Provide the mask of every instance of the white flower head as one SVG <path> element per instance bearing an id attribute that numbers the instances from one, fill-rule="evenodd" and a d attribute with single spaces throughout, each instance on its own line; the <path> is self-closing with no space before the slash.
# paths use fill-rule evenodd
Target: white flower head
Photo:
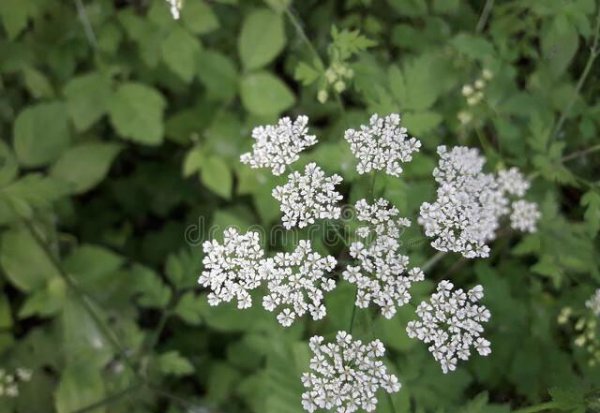
<path id="1" fill-rule="evenodd" d="M 438 146 L 440 160 L 432 175 L 438 183 L 437 200 L 433 203 L 426 202 L 421 205 L 418 221 L 424 228 L 426 236 L 435 238 L 431 245 L 438 250 L 459 252 L 467 258 L 484 257 L 489 256 L 489 247 L 486 243 L 495 238 L 500 218 L 508 212 L 508 200 L 504 195 L 493 175 L 483 173 L 482 169 L 485 159 L 480 155 L 478 150 L 465 147 L 455 147 L 449 150 L 444 146 Z"/>
<path id="2" fill-rule="evenodd" d="M 341 413 L 350 413 L 362 409 L 368 412 L 375 411 L 377 403 L 376 392 L 381 388 L 390 393 L 398 392 L 401 386 L 396 376 L 389 373 L 382 359 L 386 350 L 380 340 L 375 340 L 365 344 L 358 340 L 353 340 L 351 334 L 341 331 L 337 333 L 335 343 L 324 343 L 323 337 L 315 336 L 310 339 L 309 345 L 313 353 L 310 363 L 310 372 L 302 374 L 302 382 L 307 390 L 302 396 L 302 403 L 305 410 L 312 413 L 318 409 L 332 410 Z"/>
<path id="3" fill-rule="evenodd" d="M 240 159 L 242 163 L 248 164 L 252 168 L 271 168 L 274 175 L 281 175 L 285 170 L 286 166 L 291 164 L 299 159 L 299 153 L 308 147 L 314 145 L 317 141 L 315 135 L 308 135 L 308 116 L 298 116 L 296 120 L 292 122 L 290 118 L 286 117 L 280 119 L 277 125 L 260 126 L 253 129 L 252 134 L 252 138 L 256 141 L 253 145 L 253 151 L 241 155 Z"/>
<path id="4" fill-rule="evenodd" d="M 183 6 L 183 0 L 166 0 L 169 4 L 170 8 L 170 12 L 172 16 L 177 21 L 180 17 L 181 10 Z"/>
<path id="5" fill-rule="evenodd" d="M 510 216 L 511 226 L 512 228 L 520 231 L 533 233 L 537 231 L 536 225 L 541 216 L 541 214 L 536 203 L 530 202 L 523 200 L 518 200 L 512 203 L 512 212 Z"/>
<path id="6" fill-rule="evenodd" d="M 393 317 L 399 307 L 407 303 L 411 297 L 409 290 L 413 282 L 424 280 L 424 273 L 418 268 L 408 269 L 409 257 L 401 253 L 399 240 L 402 228 L 410 226 L 410 220 L 398 216 L 400 212 L 385 199 L 379 199 L 371 206 L 364 199 L 358 201 L 355 206 L 358 220 L 366 223 L 370 226 L 358 228 L 357 235 L 365 240 L 354 242 L 350 245 L 350 256 L 358 261 L 358 265 L 349 265 L 342 274 L 343 278 L 357 286 L 356 305 L 361 308 L 367 308 L 371 302 L 380 307 L 382 315 L 387 318 Z M 366 239 L 372 232 L 374 239 Z"/>
<path id="7" fill-rule="evenodd" d="M 313 251 L 309 240 L 301 240 L 293 253 L 277 253 L 274 258 L 262 262 L 263 270 L 266 275 L 268 293 L 263 299 L 263 305 L 266 310 L 271 311 L 281 309 L 277 317 L 278 321 L 284 326 L 289 327 L 297 317 L 303 316 L 307 311 L 316 321 L 322 318 L 327 314 L 323 303 L 324 293 L 333 290 L 335 286 L 335 280 L 326 277 L 326 273 L 331 272 L 337 264 L 336 260 L 331 256 L 322 257 L 319 253 Z"/>
<path id="8" fill-rule="evenodd" d="M 222 245 L 215 240 L 204 242 L 203 247 L 205 255 L 203 260 L 204 270 L 198 280 L 199 284 L 211 290 L 208 296 L 209 304 L 214 306 L 224 302 L 230 302 L 235 297 L 238 301 L 238 309 L 251 307 L 252 301 L 249 291 L 258 287 L 264 277 L 260 270 L 260 265 L 264 252 L 260 245 L 259 233 L 251 232 L 241 235 L 235 228 L 230 228 L 224 231 L 224 241 Z"/>
<path id="9" fill-rule="evenodd" d="M 412 161 L 412 154 L 418 151 L 421 145 L 420 141 L 413 137 L 409 139 L 406 128 L 400 126 L 400 114 L 391 114 L 381 119 L 376 113 L 370 119 L 370 125 L 361 125 L 360 130 L 349 129 L 345 133 L 345 139 L 350 143 L 351 151 L 358 160 L 357 170 L 359 174 L 368 173 L 373 170 L 379 170 L 393 176 L 399 176 L 402 171 L 401 163 Z"/>
<path id="10" fill-rule="evenodd" d="M 499 171 L 497 179 L 500 187 L 503 191 L 509 194 L 521 197 L 525 195 L 528 190 L 530 186 L 530 183 L 519 170 L 518 168 L 512 166 L 512 168 Z"/>
<path id="11" fill-rule="evenodd" d="M 2 397 L 15 398 L 19 396 L 19 386 L 20 382 L 27 382 L 31 380 L 33 374 L 31 370 L 27 368 L 23 367 L 19 367 L 11 373 L 3 369 L 0 369 L 0 398 Z"/>
<path id="12" fill-rule="evenodd" d="M 458 359 L 469 360 L 472 347 L 481 355 L 486 356 L 491 353 L 490 342 L 481 336 L 484 330 L 482 323 L 489 321 L 491 316 L 486 306 L 476 304 L 483 296 L 483 288 L 479 285 L 465 293 L 462 289 L 453 290 L 453 284 L 449 281 L 445 280 L 438 283 L 437 292 L 431 296 L 429 301 L 422 301 L 417 308 L 416 312 L 420 320 L 410 321 L 406 329 L 409 336 L 430 344 L 428 349 L 440 364 L 444 373 L 455 370 Z"/>
<path id="13" fill-rule="evenodd" d="M 288 182 L 284 185 L 273 188 L 273 197 L 280 202 L 280 209 L 283 214 L 282 221 L 285 228 L 289 229 L 296 226 L 302 228 L 314 223 L 316 219 L 338 219 L 342 209 L 335 204 L 342 199 L 341 194 L 335 190 L 335 186 L 343 181 L 340 175 L 326 176 L 323 170 L 314 163 L 310 163 L 305 168 L 304 174 L 295 171 L 288 176 Z"/>
<path id="14" fill-rule="evenodd" d="M 600 316 L 600 289 L 597 289 L 592 297 L 591 297 L 587 300 L 585 304 L 587 308 L 591 310 L 596 316 Z"/>

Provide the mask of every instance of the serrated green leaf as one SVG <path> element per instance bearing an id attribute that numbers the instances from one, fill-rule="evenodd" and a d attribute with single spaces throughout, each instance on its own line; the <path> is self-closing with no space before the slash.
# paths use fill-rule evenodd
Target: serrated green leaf
<path id="1" fill-rule="evenodd" d="M 199 325 L 202 321 L 202 315 L 204 306 L 199 298 L 192 292 L 187 292 L 181 297 L 176 306 L 174 312 L 175 314 L 188 323 L 192 325 Z"/>
<path id="2" fill-rule="evenodd" d="M 171 352 L 164 353 L 159 356 L 157 360 L 158 366 L 161 372 L 168 375 L 179 376 L 183 376 L 191 374 L 194 372 L 194 367 L 187 359 L 182 356 L 176 351 L 169 351 Z"/>
<path id="3" fill-rule="evenodd" d="M 110 119 L 112 124 L 122 138 L 131 140 L 142 144 L 151 145 L 157 145 L 162 142 L 164 129 L 163 120 L 163 112 L 166 105 L 165 101 L 161 94 L 153 88 L 140 83 L 129 82 L 121 85 L 114 95 L 111 97 L 109 108 Z"/>
<path id="4" fill-rule="evenodd" d="M 75 365 L 68 366 L 62 373 L 55 396 L 55 406 L 58 413 L 70 413 L 79 410 L 99 401 L 105 397 L 105 388 L 101 373 L 101 371 L 92 365 L 82 362 Z M 102 406 L 93 410 L 97 413 L 106 413 L 106 408 Z"/>
<path id="5" fill-rule="evenodd" d="M 592 189 L 585 193 L 581 199 L 581 205 L 586 207 L 586 210 L 584 214 L 584 218 L 587 225 L 587 229 L 589 234 L 593 237 L 595 237 L 600 229 L 600 193 Z"/>
<path id="6" fill-rule="evenodd" d="M 241 60 L 246 70 L 261 68 L 273 60 L 281 51 L 285 45 L 286 40 L 285 36 L 284 27 L 283 16 L 272 11 L 266 8 L 262 8 L 252 12 L 245 17 L 240 34 L 238 38 L 238 48 Z"/>

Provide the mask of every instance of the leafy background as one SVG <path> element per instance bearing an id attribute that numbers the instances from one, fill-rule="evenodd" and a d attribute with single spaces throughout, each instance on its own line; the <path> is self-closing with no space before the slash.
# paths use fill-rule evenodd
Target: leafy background
<path id="1" fill-rule="evenodd" d="M 354 291 L 343 283 L 328 298 L 328 320 L 317 323 L 305 321 L 286 331 L 259 307 L 240 312 L 230 304 L 211 309 L 195 284 L 203 256 L 199 247 L 211 228 L 258 224 L 268 229 L 279 221 L 278 208 L 269 191 L 281 180 L 239 164 L 239 154 L 249 149 L 251 128 L 276 121 L 281 114 L 307 114 L 321 142 L 299 161 L 317 160 L 328 172 L 344 176 L 343 192 L 351 202 L 368 193 L 368 183 L 353 171 L 354 161 L 342 138 L 344 129 L 365 122 L 371 113 L 400 112 L 409 131 L 423 142 L 422 150 L 400 179 L 379 177 L 375 191 L 393 201 L 406 216 L 414 217 L 420 203 L 435 196 L 431 173 L 439 144 L 476 146 L 486 153 L 489 169 L 516 165 L 533 178 L 532 198 L 540 204 L 543 215 L 538 234 L 523 236 L 503 230 L 488 260 L 468 261 L 446 255 L 413 292 L 417 299 L 427 296 L 438 279 L 449 278 L 462 287 L 482 283 L 493 318 L 486 333 L 494 345 L 491 357 L 475 357 L 452 374 L 443 375 L 422 343 L 409 340 L 403 329 L 414 309 L 406 307 L 389 322 L 359 310 L 358 337 L 379 336 L 388 348 L 388 363 L 404 385 L 393 398 L 395 412 L 470 412 L 598 411 L 599 367 L 590 366 L 588 353 L 573 344 L 576 331 L 555 321 L 565 305 L 583 313 L 584 302 L 600 284 L 598 236 L 600 225 L 600 128 L 599 5 L 593 0 L 344 0 L 251 0 L 185 0 L 181 20 L 174 21 L 162 0 L 0 0 L 0 66 L 0 366 L 8 370 L 23 365 L 34 370 L 32 381 L 21 385 L 18 399 L 0 398 L 0 412 L 132 412 L 300 412 L 300 374 L 308 365 L 307 337 L 315 333 L 329 336 L 348 325 Z M 481 103 L 469 107 L 460 90 L 480 77 L 484 68 L 493 72 Z M 416 226 L 408 234 L 407 250 L 418 264 L 435 254 Z M 383 396 L 377 412 L 394 411 Z M 338 83 L 326 69 L 341 70 L 343 83 Z M 466 110 L 473 118 L 464 124 L 456 115 Z M 269 246 L 274 250 L 292 247 L 282 242 Z M 342 247 L 333 245 L 328 252 L 338 254 Z"/>

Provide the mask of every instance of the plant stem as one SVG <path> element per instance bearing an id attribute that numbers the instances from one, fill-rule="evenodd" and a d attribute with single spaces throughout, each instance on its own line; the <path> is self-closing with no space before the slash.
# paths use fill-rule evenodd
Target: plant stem
<path id="1" fill-rule="evenodd" d="M 356 315 L 356 307 L 357 309 L 356 303 L 356 299 L 358 295 L 358 287 L 356 290 L 354 302 L 352 309 L 350 321 L 349 330 L 348 329 L 349 334 L 352 334 L 353 329 L 355 321 Z"/>
<path id="2" fill-rule="evenodd" d="M 550 402 L 543 403 L 536 405 L 523 408 L 513 411 L 513 413 L 532 413 L 550 409 L 557 408 L 558 406 L 557 402 L 552 401 Z"/>
<path id="3" fill-rule="evenodd" d="M 564 156 L 561 160 L 561 162 L 567 162 L 571 160 L 575 159 L 600 150 L 600 144 L 598 144 L 582 150 L 574 152 L 568 155 Z"/>
<path id="4" fill-rule="evenodd" d="M 425 272 L 429 270 L 434 267 L 437 262 L 441 260 L 447 253 L 443 251 L 438 251 L 436 254 L 427 261 L 420 267 L 423 272 Z"/>
<path id="5" fill-rule="evenodd" d="M 92 26 L 89 20 L 83 4 L 81 0 L 75 0 L 75 2 L 79 18 L 82 24 L 86 37 L 92 48 L 97 49 L 97 39 Z"/>
<path id="6" fill-rule="evenodd" d="M 476 28 L 476 32 L 478 32 L 478 33 L 482 31 L 486 24 L 492 9 L 493 8 L 494 0 L 487 0 L 485 4 L 477 24 Z"/>
<path id="7" fill-rule="evenodd" d="M 86 413 L 91 412 L 99 408 L 107 406 L 112 404 L 118 401 L 129 394 L 139 389 L 144 384 L 140 383 L 137 383 L 123 390 L 108 396 L 105 398 L 98 401 L 87 406 L 74 411 L 71 413 Z"/>
<path id="8" fill-rule="evenodd" d="M 590 54 L 583 71 L 580 76 L 576 86 L 575 92 L 567 105 L 563 110 L 559 119 L 551 134 L 548 144 L 557 136 L 568 116 L 569 112 L 581 90 L 587 78 L 596 59 L 600 53 L 599 41 L 600 37 L 600 9 L 599 7 L 596 21 L 594 38 L 590 50 Z"/>

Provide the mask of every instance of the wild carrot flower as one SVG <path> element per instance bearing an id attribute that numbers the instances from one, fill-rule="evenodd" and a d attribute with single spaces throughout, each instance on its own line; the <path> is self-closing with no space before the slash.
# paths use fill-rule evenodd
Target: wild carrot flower
<path id="1" fill-rule="evenodd" d="M 532 233 L 536 231 L 536 224 L 541 216 L 537 204 L 523 200 L 519 200 L 512 203 L 512 211 L 510 216 L 511 226 L 513 228 L 525 232 L 530 232 Z"/>

